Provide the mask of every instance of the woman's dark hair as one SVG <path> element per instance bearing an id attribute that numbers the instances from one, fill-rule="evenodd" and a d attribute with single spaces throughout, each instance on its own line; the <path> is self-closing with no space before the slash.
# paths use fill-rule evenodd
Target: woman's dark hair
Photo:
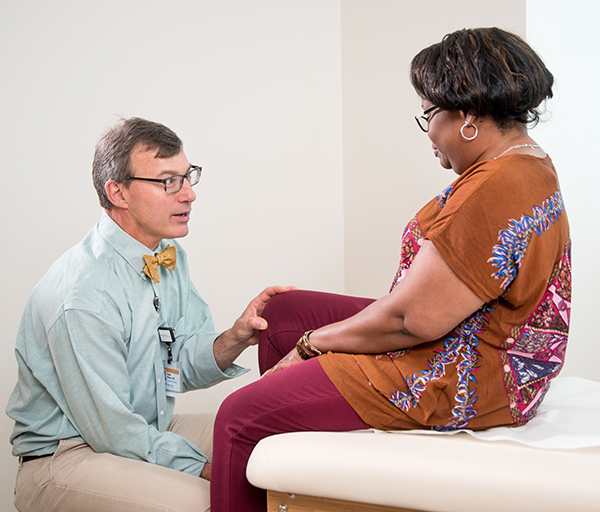
<path id="1" fill-rule="evenodd" d="M 457 110 L 493 118 L 500 127 L 504 128 L 515 122 L 532 125 L 537 124 L 540 118 L 539 106 L 545 99 L 553 97 L 552 88 L 554 78 L 541 59 L 521 37 L 498 28 L 462 29 L 446 35 L 441 42 L 424 49 L 412 59 L 410 74 L 411 82 L 417 93 L 437 107 L 449 110 Z"/>
<path id="2" fill-rule="evenodd" d="M 103 136 L 96 146 L 92 169 L 93 182 L 102 207 L 110 211 L 112 206 L 105 192 L 105 184 L 111 180 L 127 184 L 127 178 L 131 176 L 130 157 L 132 150 L 139 144 L 143 144 L 146 150 L 157 150 L 155 158 L 169 158 L 178 154 L 182 149 L 182 141 L 172 130 L 162 124 L 135 117 L 128 119 L 123 119 Z"/>

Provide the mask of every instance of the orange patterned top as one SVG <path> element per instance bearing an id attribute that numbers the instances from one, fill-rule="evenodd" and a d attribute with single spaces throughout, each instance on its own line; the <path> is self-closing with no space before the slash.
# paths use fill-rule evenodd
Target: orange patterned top
<path id="1" fill-rule="evenodd" d="M 569 226 L 555 169 L 550 159 L 517 154 L 478 163 L 461 175 L 443 192 L 423 207 L 404 230 L 400 264 L 392 289 L 403 279 L 425 238 L 431 241 L 457 275 L 485 302 L 484 306 L 442 338 L 407 349 L 381 355 L 360 355 L 329 353 L 320 357 L 321 364 L 331 380 L 364 421 L 378 429 L 404 429 L 429 428 L 438 430 L 475 429 L 524 424 L 534 416 L 553 379 L 562 368 L 568 335 L 571 294 L 571 268 Z"/>

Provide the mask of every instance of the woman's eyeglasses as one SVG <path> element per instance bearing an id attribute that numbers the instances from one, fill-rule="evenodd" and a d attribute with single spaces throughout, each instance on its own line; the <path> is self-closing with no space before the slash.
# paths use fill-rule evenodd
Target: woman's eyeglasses
<path id="1" fill-rule="evenodd" d="M 433 115 L 433 111 L 434 111 L 440 107 L 434 106 L 424 111 L 420 116 L 415 116 L 415 120 L 416 120 L 418 125 L 423 132 L 428 133 L 428 125 Z"/>

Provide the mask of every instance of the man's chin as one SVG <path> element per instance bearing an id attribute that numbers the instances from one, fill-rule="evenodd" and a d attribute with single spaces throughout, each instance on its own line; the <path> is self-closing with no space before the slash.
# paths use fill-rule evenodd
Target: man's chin
<path id="1" fill-rule="evenodd" d="M 183 226 L 180 226 L 171 230 L 168 237 L 164 237 L 167 238 L 174 239 L 178 238 L 182 238 L 188 235 L 189 231 L 187 224 Z"/>

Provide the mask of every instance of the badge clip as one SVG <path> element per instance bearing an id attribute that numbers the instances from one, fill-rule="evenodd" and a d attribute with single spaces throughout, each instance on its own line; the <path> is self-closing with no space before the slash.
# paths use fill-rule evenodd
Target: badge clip
<path id="1" fill-rule="evenodd" d="M 172 362 L 172 354 L 171 345 L 175 340 L 174 329 L 169 327 L 159 327 L 158 330 L 159 340 L 167 345 L 168 355 L 168 363 L 171 364 Z"/>

